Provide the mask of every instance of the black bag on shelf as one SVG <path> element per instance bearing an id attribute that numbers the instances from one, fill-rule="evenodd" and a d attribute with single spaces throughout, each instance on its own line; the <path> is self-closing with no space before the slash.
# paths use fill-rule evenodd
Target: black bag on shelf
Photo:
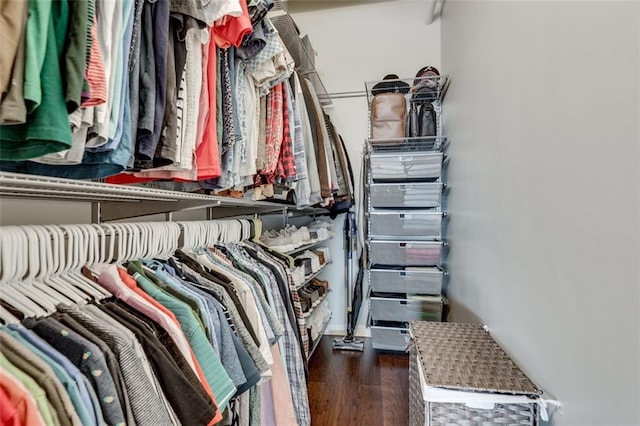
<path id="1" fill-rule="evenodd" d="M 417 101 L 412 99 L 410 103 L 410 108 L 408 116 L 408 129 L 407 133 L 409 137 L 428 137 L 437 135 L 437 127 L 436 112 L 431 102 L 427 101 Z"/>

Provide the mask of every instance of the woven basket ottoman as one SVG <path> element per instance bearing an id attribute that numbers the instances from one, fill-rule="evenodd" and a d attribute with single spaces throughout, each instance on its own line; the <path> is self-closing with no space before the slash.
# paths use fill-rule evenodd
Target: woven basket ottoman
<path id="1" fill-rule="evenodd" d="M 409 425 L 414 426 L 458 425 L 473 426 L 504 425 L 529 425 L 534 426 L 538 424 L 538 400 L 542 392 L 518 367 L 480 324 L 452 323 L 439 323 L 423 321 L 414 321 L 409 326 L 412 342 L 410 351 L 409 394 Z"/>

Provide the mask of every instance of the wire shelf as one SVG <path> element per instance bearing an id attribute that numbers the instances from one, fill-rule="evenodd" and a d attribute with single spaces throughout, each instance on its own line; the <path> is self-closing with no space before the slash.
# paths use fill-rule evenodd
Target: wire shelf
<path id="1" fill-rule="evenodd" d="M 216 213 L 212 214 L 212 218 L 233 215 L 252 215 L 260 213 L 298 211 L 295 205 L 265 201 L 256 201 L 246 198 L 242 199 L 196 193 L 165 190 L 132 185 L 121 185 L 79 180 L 6 172 L 0 172 L 0 194 L 1 198 L 52 200 L 86 202 L 96 203 L 100 205 L 99 216 L 92 218 L 94 222 L 108 221 L 162 213 L 203 208 L 216 208 Z M 315 212 L 319 209 L 306 208 L 302 211 Z"/>
<path id="2" fill-rule="evenodd" d="M 377 94 L 388 92 L 404 93 L 408 101 L 413 100 L 428 101 L 433 102 L 437 101 L 442 102 L 446 95 L 450 83 L 450 79 L 448 75 L 436 76 L 409 78 L 404 78 L 383 80 L 369 81 L 365 82 L 365 86 L 369 103 L 373 98 Z"/>
<path id="3" fill-rule="evenodd" d="M 444 151 L 447 149 L 449 141 L 447 137 L 443 136 L 432 136 L 428 137 L 409 137 L 393 139 L 367 139 L 366 142 L 368 153 L 381 153 L 386 152 L 393 153 L 400 152 L 423 151 Z"/>

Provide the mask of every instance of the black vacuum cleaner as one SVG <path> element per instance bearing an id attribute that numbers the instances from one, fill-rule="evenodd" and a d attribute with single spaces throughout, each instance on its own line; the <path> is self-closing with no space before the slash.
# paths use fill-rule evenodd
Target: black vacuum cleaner
<path id="1" fill-rule="evenodd" d="M 364 269 L 362 264 L 362 256 L 359 260 L 359 265 L 357 277 L 354 284 L 353 279 L 353 261 L 354 255 L 357 255 L 357 232 L 356 215 L 352 210 L 346 214 L 344 231 L 345 239 L 345 278 L 347 301 L 347 332 L 345 337 L 341 338 L 335 338 L 333 341 L 333 350 L 363 351 L 364 345 L 363 341 L 354 337 L 354 331 L 358 318 L 362 302 L 362 287 L 364 275 Z"/>

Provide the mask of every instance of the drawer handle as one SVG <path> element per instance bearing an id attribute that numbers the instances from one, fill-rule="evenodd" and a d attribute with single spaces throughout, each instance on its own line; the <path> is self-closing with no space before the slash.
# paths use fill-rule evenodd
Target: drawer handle
<path id="1" fill-rule="evenodd" d="M 409 302 L 405 300 L 401 300 L 400 303 L 402 305 L 407 305 L 408 303 Z"/>
<path id="2" fill-rule="evenodd" d="M 407 243 L 399 243 L 399 247 L 406 247 L 407 245 Z"/>
<path id="3" fill-rule="evenodd" d="M 408 334 L 408 330 L 400 330 L 400 334 Z"/>
<path id="4" fill-rule="evenodd" d="M 412 189 L 412 185 L 410 184 L 401 184 L 403 185 L 399 185 L 399 189 L 405 191 L 411 190 Z"/>

